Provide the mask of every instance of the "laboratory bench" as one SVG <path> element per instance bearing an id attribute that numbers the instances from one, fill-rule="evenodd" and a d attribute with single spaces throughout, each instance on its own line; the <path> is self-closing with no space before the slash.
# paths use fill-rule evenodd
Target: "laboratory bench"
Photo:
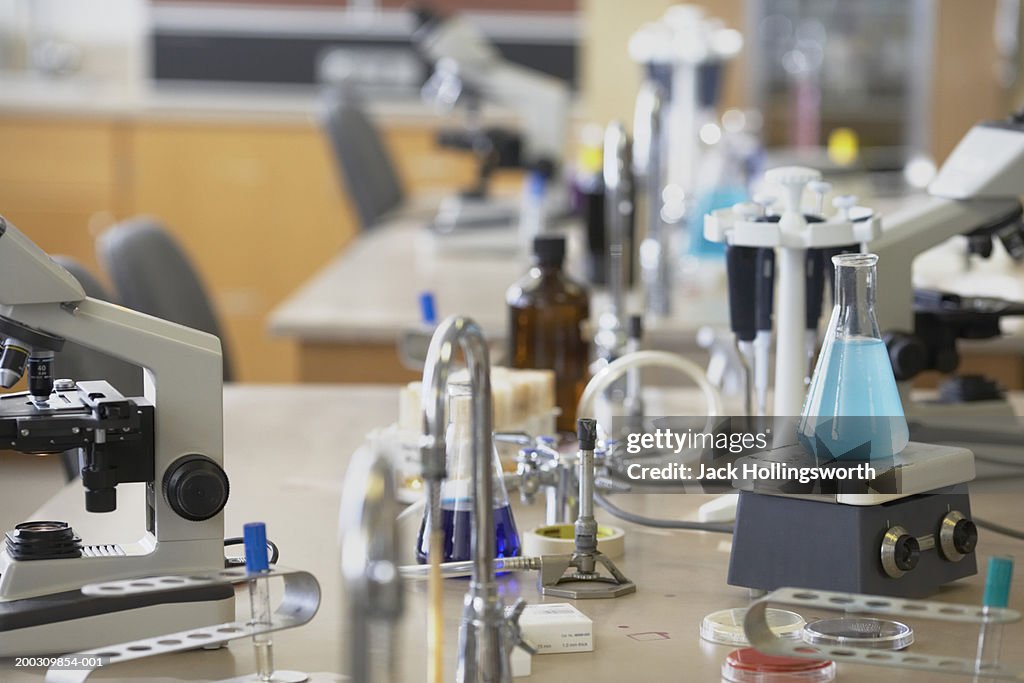
<path id="1" fill-rule="evenodd" d="M 237 386 L 225 388 L 225 462 L 233 487 L 226 511 L 226 535 L 236 535 L 246 521 L 265 521 L 269 537 L 280 546 L 282 566 L 311 571 L 322 585 L 322 604 L 316 617 L 305 627 L 273 634 L 277 667 L 316 672 L 346 669 L 342 616 L 344 601 L 339 565 L 338 520 L 341 485 L 351 456 L 368 430 L 394 421 L 399 405 L 395 386 L 306 386 Z M 731 544 L 727 535 L 645 528 L 615 520 L 599 510 L 598 519 L 627 529 L 626 554 L 617 564 L 639 587 L 635 594 L 611 600 L 586 600 L 574 604 L 594 621 L 595 652 L 534 656 L 529 681 L 719 681 L 721 663 L 732 648 L 709 644 L 697 638 L 701 618 L 714 610 L 747 605 L 747 591 L 724 583 Z M 168 655 L 102 668 L 90 681 L 215 680 L 254 672 L 253 647 L 247 638 L 220 650 Z M 143 497 L 139 485 L 121 485 L 119 510 L 105 515 L 84 514 L 81 485 L 73 481 L 39 506 L 34 518 L 67 519 L 89 542 L 120 541 L 137 537 L 143 525 Z M 399 681 L 426 680 L 426 584 L 406 584 L 406 610 L 398 636 Z M 648 516 L 692 518 L 707 495 L 616 496 L 621 506 Z M 915 647 L 932 651 L 947 646 L 966 656 L 973 652 L 974 632 L 943 622 L 921 622 Z M 976 492 L 971 500 L 976 514 L 1010 526 L 1024 528 L 1024 511 L 1019 494 Z M 467 580 L 451 579 L 445 582 L 445 678 L 454 678 L 457 631 Z M 839 663 L 837 681 L 869 683 L 884 675 L 899 681 L 935 681 L 935 675 Z M 962 604 L 980 604 L 984 576 L 975 576 L 945 588 L 935 599 Z M 500 576 L 500 590 L 507 602 L 521 596 L 532 602 L 540 601 L 533 573 Z M 981 531 L 980 555 L 1020 553 L 1020 542 Z M 43 680 L 42 669 L 14 669 L 12 660 L 0 660 L 0 679 L 12 683 Z M 542 505 L 526 507 L 512 500 L 520 532 L 542 522 Z M 1019 660 L 1024 623 L 1005 628 L 1003 655 Z M 1024 591 L 1014 590 L 1010 607 L 1024 611 Z M 249 608 L 243 594 L 237 603 L 242 618 Z M 0 493 L 15 483 L 5 476 L 0 481 Z M 1024 409 L 1024 396 L 1015 395 L 1016 410 Z M 1024 569 L 1018 564 L 1015 577 L 1020 583 Z"/>
<path id="2" fill-rule="evenodd" d="M 524 253 L 469 248 L 452 244 L 427 229 L 436 198 L 423 197 L 419 203 L 355 237 L 350 244 L 270 312 L 268 319 L 269 334 L 294 341 L 296 378 L 300 382 L 395 382 L 416 380 L 417 373 L 400 366 L 396 344 L 401 333 L 421 327 L 418 297 L 424 291 L 434 292 L 439 320 L 451 314 L 467 315 L 479 323 L 498 354 L 503 354 L 507 323 L 506 290 L 526 273 L 530 261 Z M 647 325 L 643 346 L 679 353 L 706 363 L 707 352 L 697 344 L 697 332 L 703 327 L 728 329 L 728 303 L 724 269 L 712 261 L 696 267 L 693 278 L 675 286 L 673 315 Z M 1008 258 L 994 257 L 990 273 L 984 265 L 965 271 L 958 247 L 952 242 L 915 261 L 917 285 L 956 291 L 962 294 L 990 294 L 1024 300 L 1024 276 Z M 1012 322 L 1006 325 L 1007 336 L 989 340 L 960 340 L 961 374 L 979 373 L 995 378 L 1008 390 L 1024 389 L 1024 333 Z M 568 235 L 568 274 L 582 280 L 582 236 L 576 221 L 563 221 L 553 228 Z M 591 298 L 592 322 L 608 306 L 607 294 L 599 290 Z M 934 372 L 923 374 L 917 386 L 933 387 L 943 378 Z M 642 303 L 633 291 L 630 310 L 642 311 Z M 900 203 L 891 200 L 880 205 L 883 214 Z M 826 307 L 821 324 L 827 324 L 829 311 Z"/>
<path id="3" fill-rule="evenodd" d="M 419 294 L 425 290 L 434 293 L 439 320 L 453 314 L 467 315 L 480 324 L 489 341 L 500 351 L 505 340 L 507 323 L 506 290 L 529 269 L 530 258 L 513 250 L 474 250 L 446 244 L 447 238 L 436 237 L 426 228 L 425 205 L 413 215 L 402 215 L 359 235 L 352 243 L 272 312 L 268 321 L 271 334 L 296 340 L 299 382 L 386 382 L 414 380 L 418 374 L 400 367 L 395 343 L 402 332 L 420 327 Z M 712 283 L 709 295 L 676 296 L 674 314 L 664 321 L 650 324 L 645 331 L 645 346 L 692 355 L 703 353 L 695 340 L 699 327 L 728 325 L 723 272 Z M 578 226 L 570 220 L 554 228 L 569 235 L 569 274 L 579 278 L 581 245 Z M 591 297 L 592 322 L 607 305 L 607 295 L 599 291 Z M 638 300 L 632 310 L 641 310 Z"/>

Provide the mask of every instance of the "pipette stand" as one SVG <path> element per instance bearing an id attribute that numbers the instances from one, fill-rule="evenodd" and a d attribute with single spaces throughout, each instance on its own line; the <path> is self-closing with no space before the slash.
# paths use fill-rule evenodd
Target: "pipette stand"
<path id="1" fill-rule="evenodd" d="M 974 478 L 974 454 L 961 448 L 912 443 L 871 482 L 872 493 L 795 496 L 799 489 L 759 487 L 740 491 L 728 583 L 766 591 L 786 586 L 910 597 L 931 596 L 942 584 L 977 573 L 973 551 L 977 533 L 971 520 L 966 482 Z M 774 413 L 779 422 L 800 415 L 806 390 L 805 299 L 805 250 L 869 243 L 881 236 L 880 219 L 866 211 L 852 210 L 809 225 L 801 208 L 805 185 L 820 178 L 820 172 L 799 166 L 770 169 L 765 179 L 784 190 L 785 209 L 777 223 L 750 220 L 729 208 L 705 216 L 705 237 L 711 241 L 761 248 L 776 248 L 778 279 Z M 814 464 L 799 446 L 782 437 L 777 422 L 775 449 L 756 456 L 768 462 Z M 867 215 L 863 220 L 846 220 L 846 215 Z"/>
<path id="2" fill-rule="evenodd" d="M 807 367 L 805 333 L 805 309 L 806 291 L 805 266 L 807 249 L 838 247 L 869 242 L 881 235 L 881 226 L 878 218 L 872 214 L 863 220 L 851 221 L 835 215 L 820 223 L 808 223 L 802 209 L 802 195 L 807 184 L 822 177 L 819 171 L 803 167 L 782 167 L 769 170 L 765 179 L 780 186 L 785 191 L 785 209 L 777 223 L 752 220 L 738 214 L 731 208 L 717 210 L 705 217 L 704 235 L 709 241 L 738 246 L 777 249 L 778 294 L 774 410 L 775 416 L 796 416 L 800 414 L 806 390 L 805 381 Z"/>

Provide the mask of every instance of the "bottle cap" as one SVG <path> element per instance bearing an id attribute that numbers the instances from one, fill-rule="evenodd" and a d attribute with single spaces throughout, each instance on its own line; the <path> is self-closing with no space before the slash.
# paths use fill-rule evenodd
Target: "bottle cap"
<path id="1" fill-rule="evenodd" d="M 722 680 L 734 683 L 766 683 L 773 680 L 792 682 L 819 683 L 827 683 L 835 679 L 835 665 L 833 661 L 774 656 L 763 654 L 751 647 L 736 650 L 729 654 L 722 666 Z"/>
<path id="2" fill-rule="evenodd" d="M 421 316 L 421 321 L 424 325 L 433 326 L 437 324 L 437 319 L 435 298 L 433 292 L 429 291 L 424 291 L 420 293 L 418 298 Z"/>
<path id="3" fill-rule="evenodd" d="M 640 315 L 633 315 L 629 318 L 628 329 L 628 335 L 629 339 L 635 339 L 640 340 L 643 336 L 643 317 Z"/>
<path id="4" fill-rule="evenodd" d="M 596 420 L 589 418 L 579 418 L 577 422 L 578 430 L 577 434 L 578 436 L 580 450 L 594 450 L 596 445 L 597 429 L 597 425 Z"/>
<path id="5" fill-rule="evenodd" d="M 261 522 L 244 524 L 243 533 L 246 567 L 246 571 L 251 574 L 267 571 L 269 567 L 265 524 Z"/>
<path id="6" fill-rule="evenodd" d="M 559 266 L 564 262 L 566 247 L 566 241 L 564 236 L 539 236 L 534 238 L 533 247 L 538 263 L 543 266 Z"/>

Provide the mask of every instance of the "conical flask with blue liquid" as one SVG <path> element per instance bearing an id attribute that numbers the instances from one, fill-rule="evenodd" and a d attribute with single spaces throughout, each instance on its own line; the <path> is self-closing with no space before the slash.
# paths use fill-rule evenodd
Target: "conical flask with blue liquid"
<path id="1" fill-rule="evenodd" d="M 899 393 L 885 344 L 880 334 L 875 313 L 876 300 L 877 256 L 873 254 L 843 254 L 832 257 L 835 268 L 835 305 L 809 388 L 798 425 L 798 437 L 803 446 L 820 461 L 842 460 L 863 461 L 890 459 L 905 448 L 910 438 Z"/>
<path id="2" fill-rule="evenodd" d="M 447 475 L 441 487 L 441 513 L 444 532 L 442 563 L 472 560 L 472 515 L 474 488 L 472 477 L 472 464 L 474 455 L 471 388 L 469 384 L 451 383 L 449 387 L 448 415 L 449 421 L 446 433 L 446 465 Z M 492 502 L 496 544 L 493 557 L 500 558 L 520 555 L 520 539 L 512 512 L 497 451 L 492 451 L 491 455 L 494 498 Z M 429 506 L 425 511 L 417 540 L 416 551 L 417 561 L 422 564 L 428 560 L 431 523 Z"/>

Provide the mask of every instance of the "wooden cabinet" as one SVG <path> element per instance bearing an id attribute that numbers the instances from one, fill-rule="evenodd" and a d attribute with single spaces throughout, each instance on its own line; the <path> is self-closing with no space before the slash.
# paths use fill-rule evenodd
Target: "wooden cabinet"
<path id="1" fill-rule="evenodd" d="M 115 222 L 140 213 L 158 218 L 181 242 L 195 263 L 222 317 L 238 380 L 257 382 L 291 381 L 299 377 L 294 341 L 269 337 L 265 327 L 267 314 L 342 249 L 358 229 L 322 133 L 311 120 L 261 124 L 225 120 L 94 119 L 23 117 L 0 117 L 0 151 L 8 162 L 0 166 L 0 212 L 51 254 L 71 255 L 103 278 L 95 257 L 94 237 Z M 409 194 L 442 192 L 471 184 L 476 165 L 469 154 L 435 148 L 436 120 L 420 124 L 399 125 L 384 130 L 386 142 Z M 497 177 L 498 186 L 515 180 L 514 173 Z"/>
<path id="2" fill-rule="evenodd" d="M 96 269 L 93 241 L 95 234 L 112 223 L 124 211 L 124 170 L 119 152 L 123 144 L 125 129 L 114 121 L 66 119 L 40 119 L 25 117 L 0 117 L 0 148 L 4 161 L 0 166 L 0 213 L 51 254 L 62 254 L 76 258 L 92 270 Z"/>
<path id="3" fill-rule="evenodd" d="M 269 311 L 339 251 L 355 233 L 355 223 L 337 182 L 325 143 L 313 126 L 267 126 L 234 124 L 141 122 L 133 126 L 128 147 L 130 174 L 130 213 L 156 216 L 172 230 L 195 261 L 224 321 L 226 340 L 233 354 L 238 378 L 243 381 L 289 381 L 295 376 L 292 342 L 268 337 L 265 320 Z"/>

